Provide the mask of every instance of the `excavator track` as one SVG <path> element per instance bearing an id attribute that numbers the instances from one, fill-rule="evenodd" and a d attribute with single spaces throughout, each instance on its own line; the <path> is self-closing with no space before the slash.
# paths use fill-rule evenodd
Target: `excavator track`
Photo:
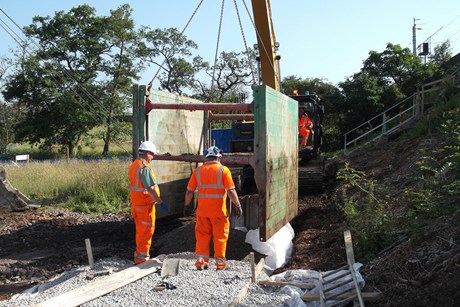
<path id="1" fill-rule="evenodd" d="M 325 183 L 325 166 L 324 157 L 318 157 L 305 161 L 300 161 L 298 171 L 298 187 L 299 193 L 306 194 L 312 194 L 321 193 L 324 191 Z"/>

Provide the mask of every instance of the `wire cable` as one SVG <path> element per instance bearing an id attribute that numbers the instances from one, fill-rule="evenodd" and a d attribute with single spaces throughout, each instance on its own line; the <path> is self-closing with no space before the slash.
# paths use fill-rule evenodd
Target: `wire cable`
<path id="1" fill-rule="evenodd" d="M 174 52 L 175 44 L 173 44 L 172 47 L 165 57 L 165 58 L 161 64 L 160 64 L 158 69 L 151 80 L 148 84 L 148 86 L 150 86 L 154 83 L 153 82 L 157 77 L 161 69 L 169 56 Z M 182 35 L 188 27 L 195 16 L 197 12 L 201 6 L 204 1 L 205 0 L 200 0 L 199 4 L 197 6 L 186 24 L 180 34 Z"/>

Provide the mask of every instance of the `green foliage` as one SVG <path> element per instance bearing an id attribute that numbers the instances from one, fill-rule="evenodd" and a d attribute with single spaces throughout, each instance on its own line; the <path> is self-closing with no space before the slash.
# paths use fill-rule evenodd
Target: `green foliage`
<path id="1" fill-rule="evenodd" d="M 456 86 L 452 86 L 452 81 L 447 81 L 443 83 L 442 90 L 438 90 L 435 94 L 428 95 L 425 99 L 430 102 L 433 106 L 426 114 L 424 117 L 420 118 L 416 124 L 407 133 L 407 137 L 412 138 L 424 136 L 428 135 L 434 132 L 441 132 L 445 131 L 444 126 L 449 122 L 455 123 L 458 116 L 458 111 L 460 108 L 460 99 L 459 88 L 455 91 L 451 88 Z M 445 96 L 446 93 L 450 93 L 448 97 Z M 447 84 L 447 88 L 443 86 Z"/>
<path id="2" fill-rule="evenodd" d="M 343 134 L 360 125 L 367 120 L 415 93 L 418 86 L 442 77 L 444 70 L 440 67 L 445 64 L 448 58 L 448 46 L 436 50 L 439 54 L 433 55 L 433 61 L 426 64 L 422 63 L 421 58 L 415 55 L 407 48 L 402 48 L 398 45 L 389 43 L 384 51 L 380 52 L 374 51 L 369 51 L 369 56 L 364 62 L 363 68 L 357 73 L 343 82 L 339 83 L 343 96 L 341 114 L 344 118 L 343 123 L 341 127 Z"/>
<path id="3" fill-rule="evenodd" d="M 109 213 L 124 212 L 128 210 L 129 198 L 127 171 L 131 160 L 114 160 L 92 161 L 73 161 L 67 162 L 56 162 L 30 163 L 18 168 L 9 166 L 6 170 L 8 179 L 12 185 L 34 201 L 43 204 L 51 204 L 68 208 L 72 210 L 90 213 Z"/>
<path id="4" fill-rule="evenodd" d="M 389 203 L 390 199 L 383 190 L 377 189 L 374 182 L 365 178 L 365 172 L 354 170 L 347 161 L 344 167 L 338 171 L 337 178 L 344 181 L 342 193 L 342 198 L 343 202 L 339 207 L 343 212 L 348 225 L 352 231 L 357 250 L 360 253 L 366 258 L 371 258 L 387 244 L 391 238 L 387 233 L 387 229 L 390 219 Z M 349 191 L 354 191 L 354 195 L 347 195 Z"/>
<path id="5" fill-rule="evenodd" d="M 442 147 L 430 152 L 421 152 L 421 158 L 418 162 L 419 170 L 415 178 L 420 183 L 416 189 L 406 191 L 412 200 L 412 204 L 408 214 L 408 222 L 412 224 L 412 229 L 417 233 L 422 225 L 426 224 L 430 220 L 446 215 L 454 215 L 460 223 L 460 211 L 458 205 L 458 201 L 460 198 L 460 119 L 458 115 L 460 108 L 457 107 L 449 112 L 444 113 L 444 123 L 440 125 L 439 129 L 444 140 Z"/>
<path id="6" fill-rule="evenodd" d="M 70 155 L 75 156 L 81 138 L 95 126 L 106 125 L 106 131 L 103 137 L 105 144 L 103 154 L 107 156 L 114 133 L 113 118 L 124 112 L 131 103 L 131 89 L 132 81 L 138 79 L 137 75 L 143 68 L 136 59 L 137 38 L 129 5 L 123 5 L 119 8 L 110 12 L 110 16 L 95 16 L 95 9 L 87 5 L 81 5 L 71 9 L 67 12 L 59 11 L 52 17 L 34 17 L 32 24 L 24 29 L 27 35 L 40 42 L 42 48 L 34 52 L 24 52 L 17 56 L 16 63 L 19 69 L 13 73 L 6 83 L 3 95 L 7 101 L 23 107 L 24 115 L 15 126 L 15 141 L 39 145 L 42 149 L 47 150 L 56 145 L 68 148 Z"/>
<path id="7" fill-rule="evenodd" d="M 198 68 L 185 59 L 192 57 L 192 50 L 197 49 L 197 44 L 193 41 L 188 39 L 184 34 L 179 32 L 176 28 L 162 29 L 152 29 L 145 25 L 141 30 L 140 35 L 146 40 L 140 42 L 138 54 L 146 64 L 153 64 L 159 71 L 155 74 L 160 84 L 162 89 L 179 95 L 183 95 L 185 88 L 192 88 L 194 83 L 194 78 Z"/>

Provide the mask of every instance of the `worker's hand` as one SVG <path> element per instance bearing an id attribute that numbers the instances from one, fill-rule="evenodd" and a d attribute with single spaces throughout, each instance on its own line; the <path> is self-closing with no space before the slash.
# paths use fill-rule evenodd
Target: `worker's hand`
<path id="1" fill-rule="evenodd" d="M 169 204 L 167 202 L 163 201 L 163 202 L 159 204 L 159 205 L 163 212 L 168 212 L 169 210 Z"/>
<path id="2" fill-rule="evenodd" d="M 235 213 L 237 217 L 240 217 L 242 214 L 242 210 L 241 205 L 236 205 L 234 204 L 235 209 Z"/>
<path id="3" fill-rule="evenodd" d="M 191 216 L 193 213 L 193 207 L 192 209 L 191 205 L 186 205 L 184 206 L 183 215 L 186 217 Z"/>

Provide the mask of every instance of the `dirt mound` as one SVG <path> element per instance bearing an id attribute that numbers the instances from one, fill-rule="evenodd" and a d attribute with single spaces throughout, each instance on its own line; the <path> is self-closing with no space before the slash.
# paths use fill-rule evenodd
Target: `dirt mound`
<path id="1" fill-rule="evenodd" d="M 406 233 L 391 234 L 396 238 L 392 244 L 379 253 L 377 258 L 364 264 L 362 272 L 366 282 L 365 290 L 382 292 L 381 298 L 377 301 L 367 304 L 367 306 L 456 306 L 460 300 L 460 249 L 458 243 L 460 239 L 460 229 L 456 220 L 451 217 L 441 217 L 429 226 L 424 228 L 422 233 L 418 239 L 412 239 Z M 426 138 L 408 139 L 402 137 L 389 140 L 385 140 L 354 152 L 348 156 L 339 158 L 335 163 L 342 167 L 347 161 L 356 170 L 364 171 L 368 179 L 372 179 L 376 184 L 384 188 L 392 199 L 393 206 L 390 210 L 397 212 L 405 212 L 407 203 L 405 189 L 410 188 L 416 190 L 419 182 L 414 179 L 422 153 L 430 155 L 443 146 L 443 138 L 439 135 L 432 135 Z"/>

